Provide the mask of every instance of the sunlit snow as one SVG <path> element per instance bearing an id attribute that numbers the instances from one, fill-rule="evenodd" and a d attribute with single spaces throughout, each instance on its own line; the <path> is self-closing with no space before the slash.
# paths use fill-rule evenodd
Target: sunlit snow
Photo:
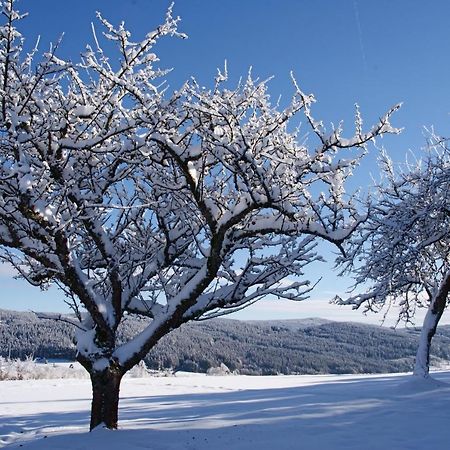
<path id="1" fill-rule="evenodd" d="M 0 447 L 40 450 L 62 450 L 86 449 L 130 450 L 147 448 L 156 450 L 207 449 L 259 450 L 318 449 L 366 449 L 446 449 L 450 440 L 449 418 L 450 386 L 441 382 L 450 382 L 450 372 L 434 373 L 434 377 L 441 381 L 414 379 L 409 375 L 343 376 L 328 375 L 318 376 L 271 376 L 265 377 L 188 375 L 134 379 L 127 378 L 123 381 L 119 431 L 98 430 L 88 433 L 90 398 L 91 394 L 89 380 L 69 380 L 5 381 L 0 383 Z"/>

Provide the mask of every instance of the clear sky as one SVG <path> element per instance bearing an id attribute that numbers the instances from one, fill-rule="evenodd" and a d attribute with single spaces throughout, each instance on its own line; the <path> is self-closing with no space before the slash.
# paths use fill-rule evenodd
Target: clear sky
<path id="1" fill-rule="evenodd" d="M 351 135 L 355 101 L 359 104 L 366 124 L 370 125 L 394 103 L 405 103 L 392 122 L 396 126 L 405 128 L 402 135 L 383 139 L 382 143 L 395 161 L 403 161 L 409 150 L 419 153 L 425 142 L 424 128 L 433 126 L 440 134 L 449 135 L 450 90 L 449 75 L 450 34 L 448 30 L 450 3 L 446 0 L 427 2 L 419 0 L 249 0 L 177 0 L 173 11 L 183 18 L 179 29 L 190 37 L 186 40 L 166 38 L 157 48 L 162 67 L 175 68 L 169 77 L 170 86 L 177 89 L 187 77 L 195 76 L 202 85 L 210 85 L 216 72 L 226 58 L 230 77 L 234 80 L 246 75 L 249 67 L 262 78 L 275 76 L 269 85 L 274 99 L 280 95 L 287 100 L 293 91 L 288 72 L 292 70 L 304 91 L 314 93 L 318 101 L 313 110 L 315 117 L 328 124 L 343 119 Z M 138 40 L 161 22 L 170 2 L 165 0 L 95 0 L 72 2 L 57 0 L 19 0 L 19 9 L 30 12 L 30 16 L 21 24 L 29 46 L 41 35 L 40 48 L 44 51 L 65 32 L 60 55 L 75 61 L 87 43 L 92 43 L 91 22 L 96 23 L 95 14 L 96 9 L 115 24 L 123 19 Z M 307 274 L 313 280 L 323 277 L 308 302 L 263 302 L 240 314 L 241 318 L 293 318 L 315 316 L 344 320 L 362 320 L 362 315 L 349 309 L 328 306 L 327 301 L 336 293 L 343 294 L 352 280 L 337 278 L 328 265 L 315 265 Z M 53 289 L 44 293 L 27 286 L 21 281 L 13 280 L 8 266 L 0 266 L 0 308 L 64 311 L 63 296 Z M 353 183 L 366 187 L 371 175 L 377 176 L 376 151 L 372 151 L 358 172 Z M 372 315 L 368 320 L 379 323 L 380 317 Z M 325 252 L 331 261 L 332 256 L 328 247 Z"/>

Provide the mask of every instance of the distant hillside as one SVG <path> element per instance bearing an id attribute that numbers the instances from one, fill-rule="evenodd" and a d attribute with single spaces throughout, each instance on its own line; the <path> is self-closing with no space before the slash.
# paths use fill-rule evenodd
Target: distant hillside
<path id="1" fill-rule="evenodd" d="M 363 324 L 334 322 L 317 319 L 277 321 L 238 321 L 224 318 L 186 325 L 165 337 L 147 356 L 146 363 L 150 368 L 204 372 L 223 363 L 231 370 L 243 374 L 272 374 L 363 373 L 397 372 L 412 370 L 419 332 L 415 330 L 396 330 Z M 23 358 L 30 356 L 48 358 L 75 358 L 75 348 L 72 342 L 73 330 L 66 323 L 39 319 L 32 313 L 14 312 L 0 309 L 0 355 Z M 450 326 L 443 326 L 433 341 L 432 360 L 437 364 L 450 361 Z M 130 316 L 120 330 L 120 339 L 125 340 L 145 326 L 144 320 Z"/>

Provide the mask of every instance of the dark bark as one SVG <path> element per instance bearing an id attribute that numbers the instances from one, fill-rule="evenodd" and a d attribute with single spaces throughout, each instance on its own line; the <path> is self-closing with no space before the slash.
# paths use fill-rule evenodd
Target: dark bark
<path id="1" fill-rule="evenodd" d="M 109 429 L 117 429 L 118 425 L 118 410 L 120 385 L 123 374 L 118 368 L 110 367 L 101 372 L 91 372 L 91 377 L 93 397 L 92 396 L 91 416 L 90 429 L 91 431 L 96 427 L 102 424 Z"/>

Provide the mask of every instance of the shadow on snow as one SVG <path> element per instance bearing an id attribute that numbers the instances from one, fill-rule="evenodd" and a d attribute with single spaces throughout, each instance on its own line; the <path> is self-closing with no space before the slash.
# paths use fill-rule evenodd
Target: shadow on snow
<path id="1" fill-rule="evenodd" d="M 177 449 L 195 449 L 228 447 L 236 449 L 258 448 L 262 450 L 276 447 L 282 450 L 308 448 L 349 449 L 353 448 L 378 449 L 389 444 L 390 448 L 438 448 L 440 440 L 433 445 L 433 430 L 440 429 L 438 439 L 450 440 L 449 422 L 450 418 L 450 386 L 411 388 L 402 376 L 379 377 L 336 381 L 297 387 L 153 396 L 122 397 L 120 409 L 120 429 L 117 433 L 101 429 L 88 434 L 88 411 L 75 411 L 7 417 L 0 425 L 0 434 L 14 436 L 1 442 L 22 444 L 21 448 L 38 449 L 68 449 L 66 441 L 70 443 L 75 435 L 86 444 L 73 448 L 95 448 L 97 441 L 108 442 L 108 449 L 130 448 Z M 449 380 L 450 374 L 438 374 L 435 378 Z M 407 446 L 406 442 L 412 442 L 415 446 Z"/>

